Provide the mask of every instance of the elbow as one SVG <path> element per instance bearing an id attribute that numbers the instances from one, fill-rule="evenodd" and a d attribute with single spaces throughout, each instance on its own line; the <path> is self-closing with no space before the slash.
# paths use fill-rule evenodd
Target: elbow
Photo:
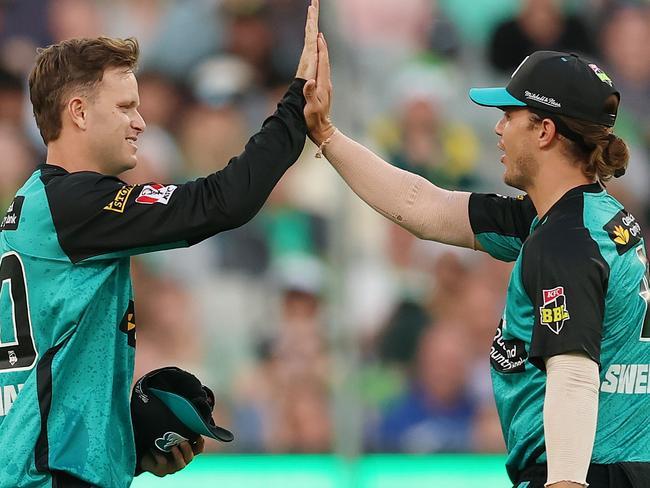
<path id="1" fill-rule="evenodd" d="M 237 203 L 234 203 L 225 210 L 227 216 L 227 220 L 231 229 L 241 227 L 250 221 L 255 217 L 262 207 L 262 204 L 247 202 L 241 202 Z"/>

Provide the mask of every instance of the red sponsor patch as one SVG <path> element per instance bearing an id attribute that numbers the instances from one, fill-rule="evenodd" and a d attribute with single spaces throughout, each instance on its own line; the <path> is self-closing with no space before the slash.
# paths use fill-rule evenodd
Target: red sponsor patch
<path id="1" fill-rule="evenodd" d="M 145 185 L 142 189 L 139 196 L 136 198 L 135 202 L 141 204 L 146 204 L 148 205 L 157 203 L 166 205 L 170 200 L 172 195 L 177 188 L 177 186 L 173 185 L 152 184 L 150 185 Z"/>

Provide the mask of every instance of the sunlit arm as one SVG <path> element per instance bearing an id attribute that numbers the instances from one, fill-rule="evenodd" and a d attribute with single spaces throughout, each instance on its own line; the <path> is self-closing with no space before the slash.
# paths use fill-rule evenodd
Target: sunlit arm
<path id="1" fill-rule="evenodd" d="M 586 486 L 586 476 L 591 459 L 597 423 L 598 407 L 599 374 L 597 363 L 582 353 L 569 353 L 546 358 L 547 380 L 544 407 L 544 430 L 546 446 L 548 469 L 547 487 L 558 488 L 569 488 Z"/>
<path id="2" fill-rule="evenodd" d="M 368 149 L 337 131 L 327 144 L 324 154 L 328 160 L 355 193 L 375 210 L 420 238 L 475 249 L 474 236 L 470 225 L 468 208 L 470 193 L 450 191 L 441 188 L 421 177 L 393 166 Z"/>

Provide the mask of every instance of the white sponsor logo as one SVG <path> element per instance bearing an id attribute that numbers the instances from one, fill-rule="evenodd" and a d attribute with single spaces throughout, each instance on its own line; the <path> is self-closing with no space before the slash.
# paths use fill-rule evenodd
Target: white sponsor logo
<path id="1" fill-rule="evenodd" d="M 556 108 L 560 108 L 561 104 L 554 99 L 541 95 L 534 93 L 529 92 L 531 91 L 526 90 L 524 94 L 527 99 L 533 100 L 546 105 Z"/>
<path id="2" fill-rule="evenodd" d="M 628 214 L 622 218 L 622 223 L 628 227 L 631 234 L 635 237 L 639 237 L 641 230 L 640 226 L 632 214 Z"/>
<path id="3" fill-rule="evenodd" d="M 12 366 L 18 362 L 18 359 L 15 353 L 15 351 L 11 350 L 9 351 L 8 352 L 8 357 L 10 365 Z"/>
<path id="4" fill-rule="evenodd" d="M 515 339 L 507 340 L 503 338 L 502 328 L 505 328 L 505 319 L 497 329 L 490 352 L 490 358 L 492 366 L 499 371 L 505 373 L 511 373 L 523 372 L 525 368 L 525 364 L 528 356 L 523 341 Z"/>
<path id="5" fill-rule="evenodd" d="M 0 224 L 0 227 L 4 227 L 6 225 L 15 225 L 17 222 L 17 215 L 13 214 L 14 215 L 7 215 L 5 216 Z"/>
<path id="6" fill-rule="evenodd" d="M 141 204 L 153 204 L 157 203 L 167 205 L 177 187 L 174 185 L 169 185 L 153 184 L 151 185 L 145 185 L 140 194 L 136 199 L 135 202 Z"/>
<path id="7" fill-rule="evenodd" d="M 18 395 L 23 388 L 24 384 L 20 384 L 16 385 L 12 385 L 0 386 L 0 417 L 7 415 Z"/>
<path id="8" fill-rule="evenodd" d="M 602 383 L 600 389 L 602 393 L 621 394 L 649 394 L 650 390 L 648 381 L 649 377 L 650 365 L 646 364 L 611 364 L 608 368 L 605 374 L 605 378 Z"/>

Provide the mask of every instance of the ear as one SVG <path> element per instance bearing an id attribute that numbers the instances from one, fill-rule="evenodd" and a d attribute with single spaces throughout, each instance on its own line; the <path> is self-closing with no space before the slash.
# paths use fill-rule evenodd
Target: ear
<path id="1" fill-rule="evenodd" d="M 540 125 L 538 136 L 538 140 L 539 148 L 542 149 L 549 147 L 553 142 L 554 139 L 557 132 L 555 124 L 552 120 L 548 118 L 544 118 Z"/>
<path id="2" fill-rule="evenodd" d="M 67 114 L 74 125 L 81 130 L 86 130 L 87 126 L 87 99 L 77 96 L 70 99 L 67 104 L 66 109 Z"/>

